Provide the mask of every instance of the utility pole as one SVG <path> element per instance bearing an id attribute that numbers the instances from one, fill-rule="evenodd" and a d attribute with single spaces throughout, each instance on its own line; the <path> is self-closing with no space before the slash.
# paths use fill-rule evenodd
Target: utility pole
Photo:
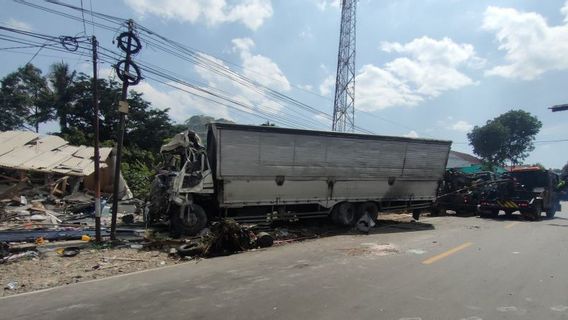
<path id="1" fill-rule="evenodd" d="M 116 228 L 118 207 L 120 178 L 121 170 L 122 151 L 124 140 L 124 134 L 126 121 L 126 117 L 129 108 L 127 100 L 128 90 L 129 85 L 136 85 L 141 79 L 141 75 L 138 67 L 131 59 L 132 54 L 139 52 L 142 46 L 137 36 L 133 33 L 134 29 L 134 20 L 128 20 L 128 31 L 122 33 L 117 37 L 118 47 L 126 53 L 126 59 L 118 62 L 115 66 L 115 70 L 118 76 L 123 82 L 121 98 L 119 102 L 118 109 L 120 116 L 120 127 L 117 138 L 118 142 L 117 144 L 115 165 L 113 187 L 113 200 L 111 224 L 111 232 L 110 236 L 111 240 L 116 240 Z M 131 67 L 136 73 L 136 75 L 131 74 Z"/>
<path id="2" fill-rule="evenodd" d="M 332 130 L 341 132 L 354 131 L 355 127 L 355 65 L 356 43 L 356 10 L 357 0 L 341 0 L 342 6 L 340 34 L 336 80 Z"/>
<path id="3" fill-rule="evenodd" d="M 94 165 L 95 195 L 95 233 L 96 242 L 101 242 L 101 212 L 100 167 L 99 133 L 99 105 L 98 98 L 99 100 L 98 91 L 97 52 L 98 41 L 94 35 L 92 37 L 93 72 L 93 82 L 92 86 L 94 117 L 95 138 L 94 145 Z"/>

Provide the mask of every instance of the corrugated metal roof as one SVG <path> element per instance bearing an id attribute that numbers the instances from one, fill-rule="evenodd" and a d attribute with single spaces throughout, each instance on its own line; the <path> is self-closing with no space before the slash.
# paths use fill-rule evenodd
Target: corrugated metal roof
<path id="1" fill-rule="evenodd" d="M 26 131 L 8 131 L 6 132 L 0 132 L 0 167 L 22 170 L 57 173 L 69 175 L 82 176 L 88 176 L 94 172 L 94 148 L 85 146 L 70 146 L 67 141 L 57 136 L 41 136 L 35 133 Z M 100 148 L 101 169 L 107 166 L 105 162 L 109 156 L 113 148 Z"/>

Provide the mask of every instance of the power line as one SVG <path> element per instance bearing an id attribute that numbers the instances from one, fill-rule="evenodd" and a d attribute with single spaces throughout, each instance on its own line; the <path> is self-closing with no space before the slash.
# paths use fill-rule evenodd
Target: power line
<path id="1" fill-rule="evenodd" d="M 81 11 L 83 27 L 83 31 L 84 35 L 88 34 L 86 32 L 86 26 L 84 13 L 83 4 L 83 0 L 80 0 L 81 7 Z"/>
<path id="2" fill-rule="evenodd" d="M 228 77 L 234 81 L 240 82 L 241 85 L 246 85 L 255 89 L 259 87 L 266 91 L 262 93 L 272 99 L 280 100 L 319 115 L 325 118 L 331 117 L 330 115 L 298 101 L 293 98 L 289 97 L 256 82 L 229 69 L 223 65 L 219 66 L 216 61 L 207 58 L 205 54 L 196 51 L 174 41 L 168 39 L 140 25 L 137 27 L 149 35 L 157 37 L 164 45 L 168 45 L 172 48 L 178 51 L 184 51 L 193 55 L 191 62 L 202 67 L 208 64 L 210 69 L 212 64 L 219 72 L 219 67 L 221 68 L 221 74 Z M 33 4 L 23 0 L 14 0 L 17 2 L 72 19 L 82 21 L 81 19 L 74 16 L 41 6 Z M 110 22 L 117 24 L 124 23 L 124 19 L 96 12 L 90 10 L 89 14 L 96 16 Z M 53 0 L 46 0 L 46 2 L 66 7 L 70 9 L 77 10 L 83 13 L 84 9 Z M 365 129 L 357 128 L 359 132 L 372 133 L 372 131 Z M 177 56 L 183 59 L 187 59 L 189 57 L 177 54 Z M 98 23 L 90 22 L 94 25 L 99 25 Z M 105 29 L 113 29 L 110 27 L 106 26 Z M 176 53 L 171 51 L 169 53 L 176 55 Z M 155 46 L 158 44 L 154 42 L 153 45 Z M 163 46 L 161 49 L 164 50 Z"/>

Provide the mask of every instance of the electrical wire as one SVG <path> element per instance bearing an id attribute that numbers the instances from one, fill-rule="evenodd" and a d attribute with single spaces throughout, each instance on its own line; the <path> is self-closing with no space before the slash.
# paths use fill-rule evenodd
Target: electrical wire
<path id="1" fill-rule="evenodd" d="M 190 53 L 193 61 L 190 61 L 217 73 L 228 77 L 233 80 L 256 91 L 260 88 L 265 92 L 259 92 L 272 100 L 279 100 L 315 114 L 323 118 L 331 119 L 332 116 L 303 103 L 260 84 L 229 69 L 225 65 L 220 65 L 213 60 L 207 58 L 206 54 L 189 49 L 181 44 L 170 40 L 138 24 L 136 25 L 149 35 L 157 37 L 162 42 L 162 46 L 154 41 L 153 45 L 180 58 L 187 60 L 187 55 L 183 56 L 169 50 L 165 49 L 163 45 L 168 45 L 175 50 L 181 51 L 185 50 L 185 54 Z M 54 13 L 78 21 L 82 21 L 80 18 L 42 6 L 30 3 L 24 0 L 15 0 L 16 2 L 34 7 L 44 11 Z M 114 24 L 119 25 L 124 24 L 124 19 L 92 11 L 87 11 L 92 17 L 96 16 Z M 54 0 L 45 0 L 46 2 L 66 7 L 84 13 L 85 9 L 77 7 Z M 360 128 L 356 128 L 359 132 L 372 133 L 372 131 Z M 91 21 L 92 24 L 98 26 L 101 24 Z M 105 26 L 104 29 L 111 30 L 112 27 Z"/>

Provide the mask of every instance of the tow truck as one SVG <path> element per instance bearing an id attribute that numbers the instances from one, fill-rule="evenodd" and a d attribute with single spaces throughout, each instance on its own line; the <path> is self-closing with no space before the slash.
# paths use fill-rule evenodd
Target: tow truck
<path id="1" fill-rule="evenodd" d="M 543 211 L 548 218 L 553 218 L 556 212 L 561 210 L 561 206 L 559 200 L 559 194 L 556 188 L 559 182 L 559 178 L 557 174 L 538 166 L 531 166 L 529 167 L 513 167 L 510 171 L 501 177 L 502 182 L 489 186 L 482 192 L 480 201 L 479 210 L 480 215 L 484 217 L 495 217 L 503 210 L 508 217 L 518 210 L 525 218 L 531 220 L 540 220 Z"/>

